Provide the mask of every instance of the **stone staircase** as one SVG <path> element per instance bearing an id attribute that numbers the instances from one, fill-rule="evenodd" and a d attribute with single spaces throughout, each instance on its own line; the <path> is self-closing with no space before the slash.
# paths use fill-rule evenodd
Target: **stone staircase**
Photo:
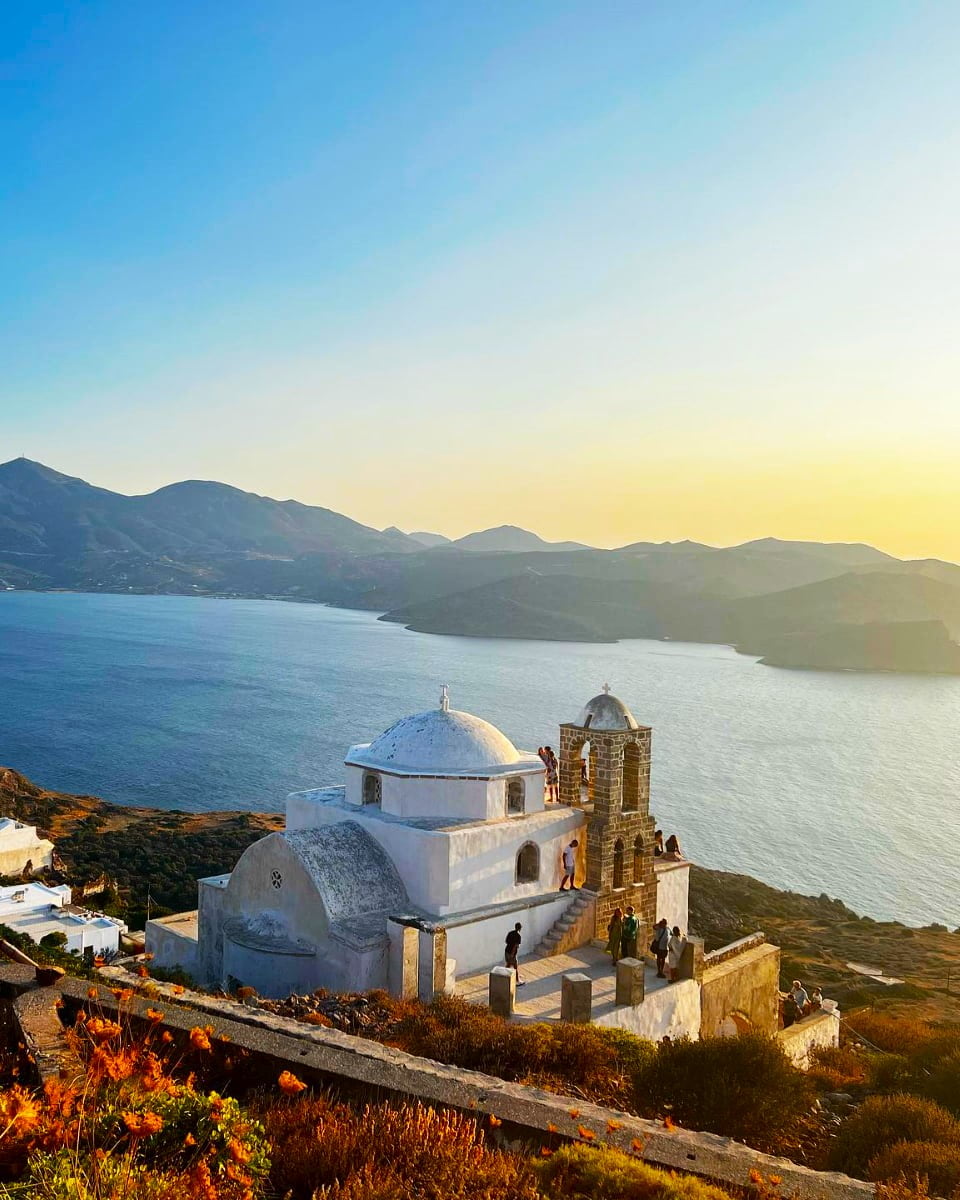
<path id="1" fill-rule="evenodd" d="M 554 923 L 535 950 L 535 954 L 542 957 L 556 955 L 580 946 L 593 939 L 595 927 L 595 910 L 596 902 L 594 896 L 578 890 L 573 893 L 571 900 L 561 917 Z"/>

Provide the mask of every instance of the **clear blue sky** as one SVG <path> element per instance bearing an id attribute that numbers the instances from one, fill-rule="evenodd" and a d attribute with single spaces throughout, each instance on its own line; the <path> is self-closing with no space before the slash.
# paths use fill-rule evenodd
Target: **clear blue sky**
<path id="1" fill-rule="evenodd" d="M 452 534 L 508 520 L 608 545 L 637 536 L 731 541 L 761 535 L 866 538 L 900 552 L 960 556 L 960 533 L 942 514 L 958 508 L 960 255 L 955 227 L 960 204 L 960 5 L 863 0 L 822 3 L 300 3 L 22 3 L 0 5 L 0 460 L 20 452 L 120 491 L 144 491 L 181 477 L 219 478 L 256 491 L 329 505 L 376 525 L 433 526 Z"/>

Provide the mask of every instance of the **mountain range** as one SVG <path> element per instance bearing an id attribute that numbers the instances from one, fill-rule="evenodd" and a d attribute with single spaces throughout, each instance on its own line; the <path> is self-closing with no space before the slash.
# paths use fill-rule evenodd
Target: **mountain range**
<path id="1" fill-rule="evenodd" d="M 633 637 L 728 643 L 770 665 L 960 673 L 960 566 L 938 560 L 903 561 L 867 545 L 789 542 L 768 538 L 720 549 L 693 542 L 666 543 L 636 542 L 616 550 L 602 550 L 571 542 L 550 543 L 513 525 L 484 530 L 453 541 L 433 533 L 371 528 L 326 508 L 262 497 L 213 481 L 184 481 L 142 496 L 122 496 L 23 458 L 0 465 L 0 588 L 260 596 L 321 602 L 376 611 L 417 631 L 471 636 L 607 641 Z"/>

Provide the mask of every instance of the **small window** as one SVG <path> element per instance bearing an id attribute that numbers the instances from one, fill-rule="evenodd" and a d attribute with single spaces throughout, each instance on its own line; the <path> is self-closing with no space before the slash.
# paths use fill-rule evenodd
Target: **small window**
<path id="1" fill-rule="evenodd" d="M 379 806 L 381 803 L 381 779 L 379 775 L 374 773 L 366 773 L 363 778 L 362 801 L 364 805 L 375 805 Z"/>
<path id="2" fill-rule="evenodd" d="M 273 870 L 271 874 L 271 884 L 274 889 L 279 890 L 282 888 L 282 873 L 278 870 Z"/>
<path id="3" fill-rule="evenodd" d="M 634 841 L 633 850 L 633 882 L 638 883 L 642 882 L 643 863 L 643 837 L 637 836 Z"/>
<path id="4" fill-rule="evenodd" d="M 621 839 L 617 839 L 614 846 L 613 867 L 613 880 L 612 885 L 614 889 L 622 889 L 624 886 L 624 844 Z"/>
<path id="5" fill-rule="evenodd" d="M 507 814 L 522 814 L 525 810 L 525 787 L 523 778 L 514 778 L 507 781 Z"/>
<path id="6" fill-rule="evenodd" d="M 535 843 L 529 842 L 523 845 L 519 851 L 516 860 L 516 884 L 536 882 L 539 878 L 540 866 L 540 855 L 539 848 Z"/>

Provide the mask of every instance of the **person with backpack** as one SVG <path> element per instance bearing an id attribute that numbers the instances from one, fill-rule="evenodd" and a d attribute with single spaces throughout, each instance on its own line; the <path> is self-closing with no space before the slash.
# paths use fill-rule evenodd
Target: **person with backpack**
<path id="1" fill-rule="evenodd" d="M 511 969 L 516 973 L 516 986 L 523 986 L 523 981 L 520 980 L 518 958 L 519 950 L 522 940 L 521 932 L 522 926 L 518 921 L 512 930 L 506 935 L 504 960 L 506 967 Z"/>
<path id="2" fill-rule="evenodd" d="M 663 918 L 655 925 L 653 939 L 650 945 L 650 951 L 655 956 L 657 964 L 657 978 L 666 978 L 664 970 L 668 952 L 670 935 L 667 920 Z"/>
<path id="3" fill-rule="evenodd" d="M 636 958 L 637 952 L 637 944 L 639 933 L 639 921 L 633 906 L 628 906 L 621 925 L 620 958 Z"/>

